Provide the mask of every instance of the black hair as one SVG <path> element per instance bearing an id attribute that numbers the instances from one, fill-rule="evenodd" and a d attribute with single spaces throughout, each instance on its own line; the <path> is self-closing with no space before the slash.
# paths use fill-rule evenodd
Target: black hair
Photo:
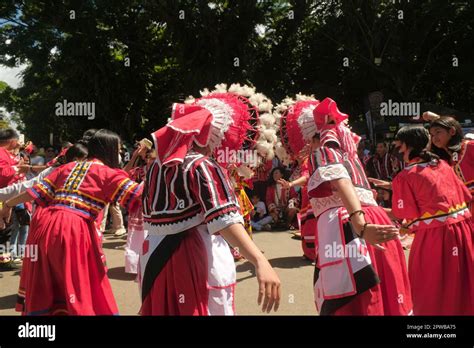
<path id="1" fill-rule="evenodd" d="M 430 136 L 428 130 L 422 126 L 414 125 L 412 126 L 405 126 L 400 129 L 397 133 L 395 139 L 401 142 L 406 144 L 406 146 L 411 148 L 409 156 L 409 160 L 418 157 L 425 161 L 439 160 L 439 156 L 429 151 L 428 148 L 430 141 Z"/>
<path id="2" fill-rule="evenodd" d="M 450 151 L 455 152 L 460 151 L 463 137 L 464 137 L 462 129 L 460 123 L 450 116 L 441 116 L 441 117 L 431 122 L 429 126 L 429 129 L 437 127 L 444 129 L 448 131 L 452 128 L 454 128 L 456 132 L 451 138 L 448 143 L 447 147 Z M 450 154 L 443 149 L 439 148 L 432 143 L 431 148 L 433 152 L 443 159 L 448 161 L 452 160 Z"/>
<path id="3" fill-rule="evenodd" d="M 18 133 L 14 130 L 10 128 L 6 129 L 0 129 L 0 142 L 8 141 L 14 139 L 18 139 L 19 137 Z"/>
<path id="4" fill-rule="evenodd" d="M 92 137 L 98 130 L 96 129 L 87 129 L 83 134 L 82 139 L 81 139 L 77 142 L 87 147 L 89 142 Z"/>
<path id="5" fill-rule="evenodd" d="M 88 158 L 95 158 L 102 161 L 103 163 L 112 168 L 119 168 L 119 148 L 121 141 L 119 136 L 115 133 L 109 130 L 105 129 L 101 129 L 95 132 L 88 142 L 87 149 L 88 147 Z"/>
<path id="6" fill-rule="evenodd" d="M 69 148 L 66 152 L 65 155 L 65 159 L 67 163 L 74 161 L 75 158 L 81 159 L 85 159 L 88 155 L 88 151 L 87 147 L 80 143 L 76 143 L 70 147 Z"/>
<path id="7" fill-rule="evenodd" d="M 253 191 L 249 191 L 248 194 L 248 195 L 250 198 L 257 197 L 260 199 L 260 195 L 259 194 L 256 190 L 251 190 Z"/>
<path id="8" fill-rule="evenodd" d="M 283 180 L 287 178 L 287 171 L 282 167 L 276 167 L 271 170 L 271 171 L 268 178 L 268 185 L 271 186 L 276 184 L 276 183 L 273 178 L 273 175 L 276 170 L 278 170 L 281 172 Z"/>
<path id="9" fill-rule="evenodd" d="M 92 129 L 94 128 L 86 130 L 83 134 L 83 138 L 90 138 L 99 130 L 97 129 Z"/>

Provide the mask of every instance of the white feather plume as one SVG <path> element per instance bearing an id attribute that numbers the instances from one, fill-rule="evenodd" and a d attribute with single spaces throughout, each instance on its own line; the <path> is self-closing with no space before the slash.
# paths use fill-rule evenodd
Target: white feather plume
<path id="1" fill-rule="evenodd" d="M 223 83 L 219 84 L 216 84 L 215 86 L 215 90 L 212 92 L 219 93 L 226 93 L 227 91 L 227 84 Z"/>
<path id="2" fill-rule="evenodd" d="M 210 92 L 208 88 L 204 88 L 203 90 L 200 90 L 200 95 L 204 97 L 204 96 L 208 96 Z"/>

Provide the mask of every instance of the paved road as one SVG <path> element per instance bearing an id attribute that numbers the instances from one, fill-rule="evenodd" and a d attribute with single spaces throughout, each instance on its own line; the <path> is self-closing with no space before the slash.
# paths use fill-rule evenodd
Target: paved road
<path id="1" fill-rule="evenodd" d="M 288 231 L 281 232 L 259 232 L 254 234 L 254 240 L 270 261 L 280 277 L 282 284 L 282 300 L 279 312 L 271 314 L 292 315 L 316 315 L 312 290 L 313 266 L 307 261 L 302 259 L 301 241 L 292 239 Z M 133 276 L 124 272 L 124 259 L 122 246 L 126 242 L 108 235 L 103 243 L 109 269 L 108 273 L 121 315 L 136 315 L 140 305 L 139 292 Z M 256 303 L 258 287 L 252 265 L 246 261 L 239 261 L 237 265 L 236 312 L 241 315 L 257 315 L 262 314 Z M 14 310 L 19 279 L 19 272 L 3 272 L 4 278 L 0 279 L 0 315 L 18 315 Z"/>

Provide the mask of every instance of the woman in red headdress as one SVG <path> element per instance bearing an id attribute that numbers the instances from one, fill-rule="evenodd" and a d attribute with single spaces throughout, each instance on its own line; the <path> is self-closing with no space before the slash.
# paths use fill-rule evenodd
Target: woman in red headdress
<path id="1" fill-rule="evenodd" d="M 234 302 L 234 292 L 236 281 L 235 264 L 227 242 L 238 248 L 240 253 L 255 266 L 260 289 L 258 302 L 263 301 L 263 310 L 268 312 L 273 308 L 277 309 L 280 296 L 280 286 L 278 277 L 268 262 L 246 233 L 238 201 L 229 179 L 227 171 L 212 156 L 224 148 L 228 152 L 241 149 L 246 132 L 250 127 L 248 106 L 236 95 L 229 93 L 213 93 L 190 104 L 174 104 L 172 120 L 164 127 L 152 134 L 157 150 L 157 158 L 148 171 L 143 199 L 144 225 L 148 232 L 140 258 L 140 278 L 142 297 L 141 315 L 231 315 L 235 313 Z"/>
<path id="2" fill-rule="evenodd" d="M 412 303 L 404 253 L 398 237 L 398 231 L 382 208 L 377 205 L 357 154 L 357 144 L 360 138 L 345 125 L 348 116 L 340 112 L 332 99 L 326 98 L 314 108 L 313 113 L 303 113 L 298 120 L 304 138 L 312 142 L 313 150 L 310 160 L 310 178 L 308 182 L 308 192 L 314 213 L 318 217 L 317 228 L 317 256 L 314 291 L 317 308 L 322 315 L 407 315 L 412 313 Z"/>
<path id="3" fill-rule="evenodd" d="M 300 225 L 302 248 L 304 257 L 309 260 L 314 261 L 316 257 L 315 243 L 316 239 L 317 221 L 310 203 L 307 188 L 307 184 L 309 177 L 309 163 L 310 147 L 305 142 L 300 128 L 298 122 L 298 118 L 304 113 L 311 113 L 320 102 L 312 96 L 307 96 L 298 94 L 295 100 L 288 98 L 283 102 L 277 106 L 277 110 L 281 115 L 280 134 L 281 142 L 281 146 L 276 148 L 276 153 L 285 164 L 291 161 L 296 162 L 296 168 L 289 181 L 280 178 L 279 183 L 288 190 L 299 187 L 301 206 L 298 214 Z"/>

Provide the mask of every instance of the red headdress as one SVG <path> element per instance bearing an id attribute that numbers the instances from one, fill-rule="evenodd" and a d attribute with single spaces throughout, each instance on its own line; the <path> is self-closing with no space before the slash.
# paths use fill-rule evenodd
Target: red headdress
<path id="1" fill-rule="evenodd" d="M 232 159 L 236 152 L 243 149 L 248 150 L 255 148 L 259 136 L 257 131 L 261 128 L 258 126 L 259 112 L 264 101 L 269 101 L 265 97 L 260 104 L 251 103 L 259 98 L 252 87 L 233 84 L 228 92 L 225 84 L 216 85 L 216 90 L 210 93 L 207 89 L 201 92 L 202 97 L 197 99 L 191 97 L 183 104 L 174 104 L 171 119 L 167 125 L 152 134 L 157 150 L 158 159 L 162 165 L 175 165 L 183 162 L 184 158 L 194 143 L 201 147 L 209 147 L 218 161 L 224 166 L 240 164 L 248 164 L 245 158 L 238 158 Z"/>
<path id="2" fill-rule="evenodd" d="M 322 146 L 323 146 L 330 142 L 337 143 L 340 148 L 351 155 L 355 155 L 357 152 L 357 145 L 361 139 L 357 134 L 353 133 L 347 125 L 348 115 L 340 112 L 335 101 L 330 98 L 326 98 L 313 110 L 314 121 L 316 132 L 320 133 L 320 141 Z"/>
<path id="3" fill-rule="evenodd" d="M 296 94 L 296 100 L 285 98 L 281 103 L 277 105 L 276 110 L 277 117 L 280 117 L 280 142 L 277 143 L 276 154 L 285 165 L 296 159 L 307 143 L 307 137 L 305 136 L 308 131 L 308 125 L 305 123 L 309 123 L 309 128 L 314 128 L 314 124 L 313 111 L 320 102 L 312 96 L 307 96 L 300 94 Z M 309 141 L 314 133 L 309 137 Z"/>

